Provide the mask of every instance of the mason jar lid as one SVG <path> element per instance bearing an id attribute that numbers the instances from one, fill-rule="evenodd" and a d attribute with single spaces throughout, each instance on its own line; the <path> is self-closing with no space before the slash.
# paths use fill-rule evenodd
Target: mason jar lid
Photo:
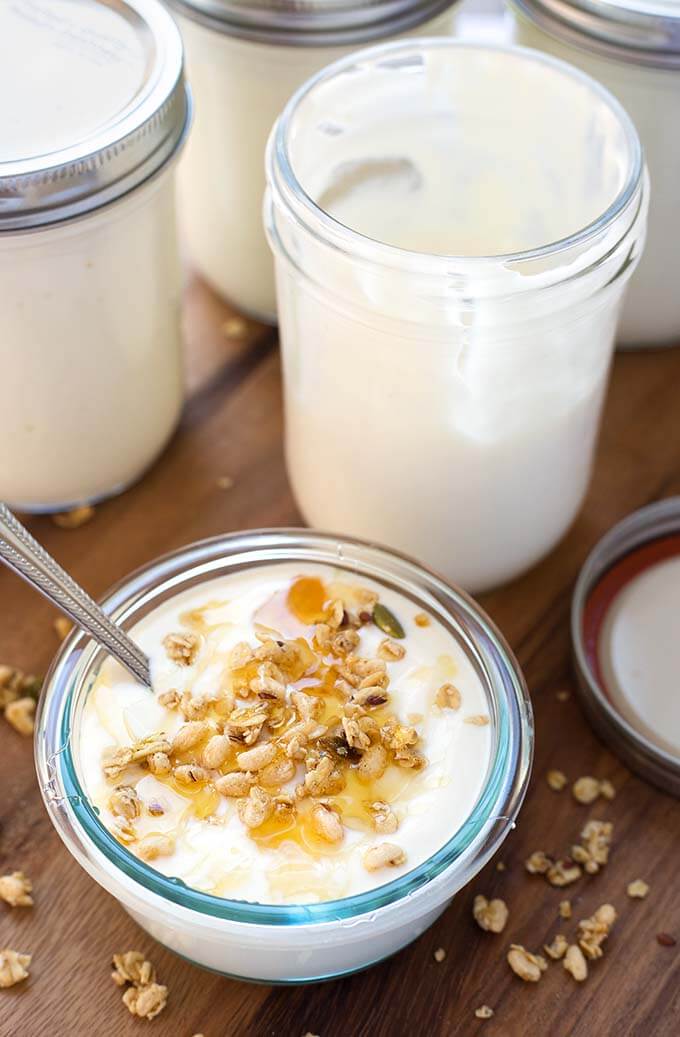
<path id="1" fill-rule="evenodd" d="M 259 42 L 299 46 L 352 45 L 406 32 L 453 6 L 456 0 L 166 0 L 174 10 L 223 33 Z"/>
<path id="2" fill-rule="evenodd" d="M 667 68 L 680 68 L 680 3 L 676 0 L 511 0 L 515 7 L 550 34 L 576 45 L 622 60 L 631 60 L 638 64 Z"/>
<path id="3" fill-rule="evenodd" d="M 674 497 L 640 509 L 612 528 L 597 544 L 583 566 L 574 591 L 571 616 L 574 657 L 581 698 L 591 723 L 613 750 L 631 769 L 673 795 L 680 796 L 680 497 Z"/>
<path id="4" fill-rule="evenodd" d="M 0 37 L 5 45 L 0 70 L 0 95 L 12 101 L 3 105 L 0 117 L 0 232 L 40 226 L 84 214 L 130 191 L 162 167 L 181 143 L 189 121 L 189 101 L 184 82 L 181 37 L 171 17 L 158 0 L 13 0 L 0 4 Z"/>

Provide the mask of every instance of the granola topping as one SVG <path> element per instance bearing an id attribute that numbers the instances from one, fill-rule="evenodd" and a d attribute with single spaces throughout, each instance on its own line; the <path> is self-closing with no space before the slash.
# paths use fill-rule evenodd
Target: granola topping
<path id="1" fill-rule="evenodd" d="M 135 635 L 151 659 L 155 694 L 141 694 L 104 669 L 91 695 L 92 710 L 86 710 L 88 744 L 100 745 L 98 767 L 89 769 L 87 786 L 109 829 L 131 852 L 162 871 L 211 892 L 267 902 L 332 899 L 388 881 L 380 872 L 413 867 L 436 851 L 466 819 L 481 788 L 490 746 L 490 719 L 485 695 L 475 668 L 446 628 L 430 620 L 426 633 L 415 621 L 415 607 L 395 592 L 384 593 L 336 570 L 317 568 L 302 576 L 287 565 L 221 578 L 167 602 L 143 621 Z"/>

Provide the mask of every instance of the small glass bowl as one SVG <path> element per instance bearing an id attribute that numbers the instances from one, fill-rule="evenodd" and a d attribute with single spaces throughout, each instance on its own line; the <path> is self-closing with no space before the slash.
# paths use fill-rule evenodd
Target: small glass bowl
<path id="1" fill-rule="evenodd" d="M 192 962 L 230 976 L 269 983 L 300 983 L 332 978 L 369 966 L 414 940 L 443 911 L 454 894 L 484 866 L 511 829 L 527 788 L 533 749 L 533 720 L 527 689 L 517 663 L 498 631 L 473 601 L 409 559 L 369 543 L 306 530 L 280 529 L 230 534 L 192 544 L 146 565 L 117 585 L 104 599 L 104 609 L 126 630 L 168 598 L 211 578 L 274 563 L 326 564 L 372 578 L 410 598 L 446 626 L 472 661 L 486 689 L 492 732 L 491 758 L 483 789 L 467 821 L 433 856 L 401 877 L 369 891 L 337 900 L 303 905 L 270 905 L 220 898 L 188 887 L 182 880 L 166 877 L 137 858 L 111 835 L 89 803 L 80 780 L 78 732 L 83 707 L 106 653 L 77 631 L 65 641 L 46 679 L 36 726 L 36 761 L 42 795 L 55 828 L 73 856 L 154 938 Z"/>

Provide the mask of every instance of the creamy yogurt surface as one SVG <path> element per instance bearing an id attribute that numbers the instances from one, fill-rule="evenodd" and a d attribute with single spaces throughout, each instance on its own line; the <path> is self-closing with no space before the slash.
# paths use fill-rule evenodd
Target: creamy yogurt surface
<path id="1" fill-rule="evenodd" d="M 83 784 L 102 821 L 132 851 L 165 875 L 181 878 L 187 885 L 218 896 L 269 904 L 318 902 L 350 896 L 383 884 L 415 868 L 441 848 L 470 816 L 487 776 L 492 742 L 488 700 L 480 677 L 454 634 L 400 593 L 344 570 L 298 563 L 266 566 L 207 581 L 167 601 L 143 619 L 131 633 L 152 660 L 153 692 L 139 687 L 113 659 L 104 663 L 82 712 L 78 763 Z"/>

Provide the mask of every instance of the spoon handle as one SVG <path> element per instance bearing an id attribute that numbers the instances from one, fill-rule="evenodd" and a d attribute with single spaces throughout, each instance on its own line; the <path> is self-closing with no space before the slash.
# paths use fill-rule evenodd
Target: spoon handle
<path id="1" fill-rule="evenodd" d="M 66 614 L 77 625 L 89 634 L 112 655 L 140 682 L 151 688 L 149 661 L 145 654 L 103 611 L 96 603 L 55 561 L 16 518 L 5 504 L 0 502 L 0 558 L 13 570 Z"/>

